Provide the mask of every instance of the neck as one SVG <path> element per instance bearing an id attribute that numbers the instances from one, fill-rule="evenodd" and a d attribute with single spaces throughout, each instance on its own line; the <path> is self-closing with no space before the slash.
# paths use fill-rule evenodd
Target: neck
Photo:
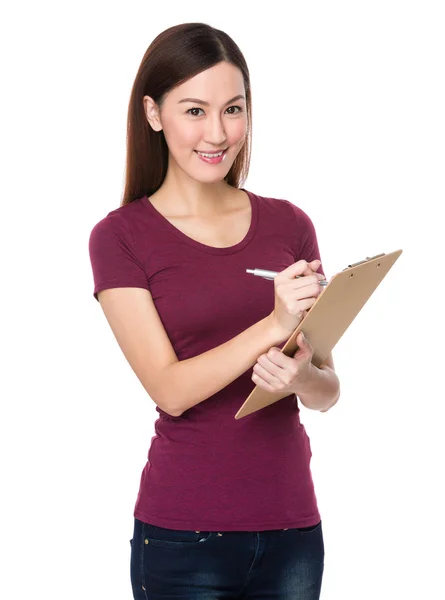
<path id="1" fill-rule="evenodd" d="M 178 215 L 203 217 L 204 218 L 216 215 L 226 209 L 229 203 L 232 202 L 237 189 L 230 185 L 224 180 L 209 183 L 201 182 L 188 178 L 179 178 L 169 171 L 161 187 L 156 194 L 159 198 L 164 198 L 163 202 L 173 208 Z"/>

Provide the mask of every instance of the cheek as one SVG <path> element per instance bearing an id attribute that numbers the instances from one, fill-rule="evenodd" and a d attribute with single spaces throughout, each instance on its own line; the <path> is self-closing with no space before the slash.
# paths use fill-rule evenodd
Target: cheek
<path id="1" fill-rule="evenodd" d="M 180 145 L 187 149 L 193 148 L 197 147 L 201 136 L 199 134 L 196 127 L 185 127 L 183 126 L 178 134 L 180 136 L 178 141 Z"/>
<path id="2" fill-rule="evenodd" d="M 197 127 L 192 127 L 188 124 L 180 120 L 175 121 L 167 121 L 163 123 L 164 133 L 168 146 L 174 151 L 175 148 L 179 149 L 183 147 L 189 148 L 190 146 L 194 147 L 199 139 L 199 135 L 197 135 Z"/>
<path id="3" fill-rule="evenodd" d="M 233 121 L 227 125 L 227 129 L 226 131 L 229 142 L 232 145 L 239 143 L 243 143 L 245 137 L 247 132 L 247 121 L 244 119 L 239 119 L 238 121 Z"/>

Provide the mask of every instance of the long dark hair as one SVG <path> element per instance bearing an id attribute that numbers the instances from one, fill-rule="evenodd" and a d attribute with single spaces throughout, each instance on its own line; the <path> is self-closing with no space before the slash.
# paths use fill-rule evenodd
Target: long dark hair
<path id="1" fill-rule="evenodd" d="M 165 179 L 168 163 L 168 147 L 162 130 L 158 132 L 154 131 L 146 119 L 143 103 L 143 96 L 148 95 L 161 107 L 165 97 L 169 90 L 222 61 L 228 62 L 241 69 L 246 93 L 247 117 L 246 139 L 224 181 L 236 188 L 242 187 L 247 177 L 250 163 L 252 118 L 251 113 L 251 95 L 249 71 L 244 57 L 239 48 L 229 35 L 204 23 L 184 23 L 165 30 L 154 39 L 144 54 L 133 85 L 128 108 L 125 186 L 121 206 L 125 205 L 144 195 L 150 195 L 157 191 Z"/>

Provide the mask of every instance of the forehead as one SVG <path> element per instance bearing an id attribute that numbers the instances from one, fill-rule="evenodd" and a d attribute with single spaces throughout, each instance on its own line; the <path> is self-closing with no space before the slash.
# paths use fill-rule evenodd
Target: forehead
<path id="1" fill-rule="evenodd" d="M 244 83 L 242 74 L 239 68 L 227 62 L 223 62 L 205 70 L 186 81 L 170 91 L 168 95 L 172 101 L 176 102 L 187 97 L 193 97 L 210 102 L 223 102 L 239 93 L 245 95 Z"/>

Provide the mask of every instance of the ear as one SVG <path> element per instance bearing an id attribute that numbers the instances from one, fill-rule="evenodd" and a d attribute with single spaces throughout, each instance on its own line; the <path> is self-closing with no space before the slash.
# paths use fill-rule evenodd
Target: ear
<path id="1" fill-rule="evenodd" d="M 154 101 L 150 96 L 144 96 L 143 101 L 145 114 L 147 119 L 154 131 L 160 131 L 163 129 L 162 124 L 160 120 L 159 113 L 159 109 L 157 105 Z"/>

